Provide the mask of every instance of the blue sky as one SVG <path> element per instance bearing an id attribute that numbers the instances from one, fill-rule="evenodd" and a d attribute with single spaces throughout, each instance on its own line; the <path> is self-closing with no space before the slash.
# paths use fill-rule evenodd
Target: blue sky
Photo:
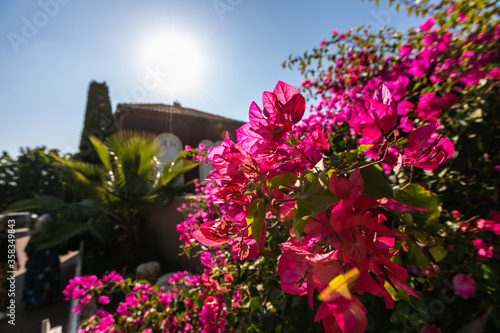
<path id="1" fill-rule="evenodd" d="M 336 28 L 341 32 L 362 25 L 371 25 L 374 29 L 385 23 L 402 29 L 418 25 L 421 21 L 390 10 L 384 0 L 379 7 L 368 1 L 352 0 L 315 0 L 311 1 L 285 0 L 268 1 L 262 0 L 106 0 L 27 0 L 21 1 L 8 0 L 0 2 L 0 110 L 1 114 L 0 151 L 6 151 L 12 156 L 18 155 L 20 147 L 45 146 L 72 153 L 77 152 L 84 118 L 88 85 L 93 80 L 108 83 L 113 111 L 118 103 L 171 103 L 176 100 L 184 106 L 238 120 L 248 121 L 248 107 L 253 100 L 260 104 L 263 90 L 272 90 L 279 79 L 299 87 L 301 80 L 299 72 L 282 69 L 281 64 L 290 54 L 298 55 L 317 46 Z"/>

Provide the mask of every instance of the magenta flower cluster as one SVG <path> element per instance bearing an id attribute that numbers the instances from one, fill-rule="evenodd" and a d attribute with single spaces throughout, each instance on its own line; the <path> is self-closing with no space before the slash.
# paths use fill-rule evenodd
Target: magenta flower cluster
<path id="1" fill-rule="evenodd" d="M 273 216 L 280 222 L 295 218 L 299 205 L 316 207 L 314 202 L 309 202 L 302 197 L 305 187 L 301 187 L 305 170 L 316 170 L 325 163 L 323 152 L 330 148 L 322 132 L 317 130 L 299 140 L 293 126 L 300 121 L 306 108 L 304 99 L 294 87 L 279 81 L 273 92 L 263 92 L 263 111 L 254 102 L 250 107 L 250 122 L 237 131 L 237 144 L 226 138 L 220 147 L 214 148 L 208 156 L 215 168 L 209 176 L 217 185 L 214 194 L 220 201 L 232 203 L 220 219 L 203 223 L 191 236 L 206 246 L 231 245 L 233 256 L 242 259 L 255 258 L 262 252 L 267 219 Z M 326 172 L 311 173 L 312 177 L 317 177 L 327 184 L 333 200 L 320 209 L 312 208 L 300 230 L 295 229 L 290 240 L 282 244 L 282 253 L 278 268 L 282 291 L 297 295 L 308 295 L 310 307 L 313 308 L 313 294 L 327 289 L 330 281 L 354 268 L 359 272 L 360 276 L 351 292 L 361 294 L 368 292 L 384 298 L 387 308 L 394 308 L 394 300 L 385 287 L 387 283 L 397 290 L 401 289 L 411 295 L 417 295 L 406 283 L 407 271 L 390 260 L 396 252 L 391 250 L 399 234 L 381 224 L 387 218 L 383 211 L 401 212 L 421 209 L 403 205 L 391 198 L 376 200 L 362 194 L 365 185 L 359 168 L 355 168 L 349 178 L 339 177 L 334 170 L 329 179 Z M 355 131 L 387 150 L 396 141 L 391 138 L 397 124 L 397 104 L 388 88 L 382 85 L 372 98 L 354 98 L 354 105 L 347 117 L 347 121 Z M 411 133 L 404 154 L 398 158 L 401 164 L 432 170 L 452 156 L 454 150 L 452 142 L 437 133 L 437 123 L 431 123 Z M 357 297 L 333 297 L 323 301 L 317 311 L 316 320 L 322 320 L 325 330 L 346 332 L 367 327 L 366 310 Z M 302 231 L 308 236 L 301 239 Z M 286 179 L 283 183 L 276 179 Z M 331 265 L 332 260 L 339 265 Z"/>
<path id="2" fill-rule="evenodd" d="M 228 295 L 233 309 L 241 306 L 244 292 L 239 287 L 234 285 L 234 278 L 229 274 L 222 274 L 219 280 L 213 278 L 214 272 L 219 271 L 219 266 L 224 266 L 227 262 L 219 250 L 213 255 L 208 252 L 202 253 L 202 263 L 207 267 L 201 275 L 190 275 L 186 270 L 172 274 L 168 281 L 169 285 L 169 290 L 128 279 L 124 280 L 117 272 L 111 272 L 100 279 L 95 276 L 74 277 L 65 288 L 64 293 L 66 300 L 79 299 L 79 304 L 72 310 L 77 313 L 83 312 L 85 306 L 93 299 L 99 307 L 96 313 L 83 321 L 78 333 L 91 332 L 101 333 L 108 332 L 159 332 L 187 332 L 217 333 L 233 331 L 227 327 L 225 319 L 230 309 L 225 302 L 224 295 Z M 119 300 L 126 297 L 116 305 L 109 307 L 115 299 Z"/>

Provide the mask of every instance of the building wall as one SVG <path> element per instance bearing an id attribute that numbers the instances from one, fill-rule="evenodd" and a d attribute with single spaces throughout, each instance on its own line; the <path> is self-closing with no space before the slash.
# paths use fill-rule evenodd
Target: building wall
<path id="1" fill-rule="evenodd" d="M 179 239 L 179 233 L 176 228 L 178 224 L 187 219 L 176 209 L 184 203 L 189 203 L 188 198 L 175 198 L 166 205 L 158 208 L 150 214 L 145 227 L 145 231 L 146 243 L 150 250 L 162 259 L 170 263 L 178 266 L 180 270 L 187 270 L 194 273 L 199 272 L 203 269 L 199 257 L 189 259 L 185 255 L 179 256 L 181 243 Z"/>

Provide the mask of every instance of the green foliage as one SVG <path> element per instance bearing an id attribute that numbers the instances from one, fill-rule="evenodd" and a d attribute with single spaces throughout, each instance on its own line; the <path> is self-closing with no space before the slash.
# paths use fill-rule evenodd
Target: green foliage
<path id="1" fill-rule="evenodd" d="M 439 224 L 439 217 L 440 215 L 438 199 L 421 186 L 415 184 L 411 184 L 404 189 L 399 191 L 395 195 L 395 199 L 404 204 L 413 207 L 424 208 L 428 210 L 423 212 L 413 211 L 404 213 L 403 220 L 407 226 L 410 225 L 418 229 L 423 229 L 434 234 L 437 232 L 437 228 Z"/>
<path id="2" fill-rule="evenodd" d="M 246 219 L 249 226 L 249 235 L 253 235 L 254 238 L 260 247 L 262 232 L 264 226 L 266 210 L 266 202 L 260 198 L 253 201 L 251 205 Z"/>
<path id="3" fill-rule="evenodd" d="M 308 220 L 313 214 L 313 213 L 301 205 L 300 201 L 297 201 L 294 208 L 295 208 L 295 213 L 293 223 L 293 227 L 294 233 L 297 238 L 301 243 L 302 241 L 302 233 Z"/>
<path id="4" fill-rule="evenodd" d="M 297 202 L 304 208 L 311 212 L 311 215 L 315 215 L 326 210 L 329 207 L 339 201 L 329 189 L 329 180 L 323 173 L 315 172 L 308 172 L 305 176 L 301 189 L 301 193 L 297 197 Z"/>
<path id="5" fill-rule="evenodd" d="M 49 248 L 56 245 L 62 245 L 69 250 L 76 250 L 79 246 L 79 240 L 82 239 L 89 241 L 96 240 L 101 243 L 112 241 L 116 236 L 114 232 L 113 227 L 103 207 L 91 201 L 84 201 L 76 203 L 69 203 L 59 198 L 48 196 L 45 196 L 32 199 L 18 201 L 9 206 L 9 211 L 47 213 L 51 215 L 52 220 L 43 224 L 41 229 L 36 229 L 35 233 L 32 235 L 32 239 L 38 248 Z"/>
<path id="6" fill-rule="evenodd" d="M 9 209 L 19 211 L 37 209 L 44 212 L 52 213 L 53 221 L 48 223 L 37 238 L 41 247 L 47 247 L 67 241 L 76 236 L 83 236 L 96 239 L 102 242 L 111 242 L 117 237 L 117 233 L 124 235 L 121 243 L 123 260 L 128 263 L 134 262 L 140 255 L 139 227 L 154 208 L 166 203 L 183 189 L 182 185 L 176 185 L 176 181 L 184 173 L 196 167 L 197 163 L 180 158 L 159 170 L 160 165 L 158 161 L 159 147 L 153 135 L 120 132 L 111 136 L 106 144 L 95 137 L 90 138 L 101 160 L 101 164 L 91 164 L 72 159 L 64 159 L 54 154 L 50 155 L 69 173 L 69 179 L 76 182 L 75 187 L 79 187 L 82 192 L 87 194 L 86 200 L 75 203 L 67 203 L 54 197 L 42 197 L 16 203 Z"/>
<path id="7" fill-rule="evenodd" d="M 378 165 L 373 165 L 361 168 L 360 171 L 363 178 L 364 185 L 363 194 L 371 197 L 375 199 L 385 198 L 389 198 L 393 197 L 392 188 L 385 178 L 383 172 L 382 168 Z"/>
<path id="8" fill-rule="evenodd" d="M 53 163 L 54 161 L 50 154 L 58 157 L 58 150 L 52 150 L 48 151 L 45 146 L 34 148 L 21 148 L 19 157 L 13 160 L 5 151 L 0 159 L 0 212 L 5 211 L 9 205 L 16 201 L 34 198 L 42 196 L 54 196 L 59 197 L 65 188 L 65 183 L 63 180 L 62 170 Z"/>
<path id="9" fill-rule="evenodd" d="M 133 224 L 136 217 L 141 219 L 160 202 L 165 203 L 165 197 L 173 197 L 180 189 L 172 185 L 182 174 L 196 167 L 197 163 L 179 158 L 167 165 L 159 172 L 159 163 L 157 157 L 159 153 L 158 145 L 153 135 L 145 134 L 138 134 L 131 132 L 120 132 L 111 136 L 107 144 L 94 137 L 89 138 L 95 145 L 101 159 L 101 165 L 95 165 L 73 160 L 57 159 L 60 163 L 68 167 L 81 181 L 82 186 L 87 186 L 92 192 L 92 199 L 96 200 L 108 208 L 116 218 L 116 223 L 124 225 Z"/>
<path id="10" fill-rule="evenodd" d="M 304 178 L 297 195 L 296 196 L 295 213 L 293 223 L 293 229 L 297 238 L 301 243 L 302 239 L 302 233 L 308 219 L 322 212 L 340 200 L 330 191 L 328 177 L 323 173 L 324 165 L 317 166 L 316 170 L 307 170 Z"/>

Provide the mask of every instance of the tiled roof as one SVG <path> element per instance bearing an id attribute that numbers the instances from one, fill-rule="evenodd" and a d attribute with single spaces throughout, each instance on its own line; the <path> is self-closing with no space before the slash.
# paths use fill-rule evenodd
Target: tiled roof
<path id="1" fill-rule="evenodd" d="M 208 113 L 200 111 L 193 109 L 183 107 L 179 105 L 153 104 L 118 104 L 116 112 L 117 116 L 118 116 L 120 112 L 128 110 L 129 111 L 153 112 L 164 113 L 168 113 L 179 114 L 202 118 L 215 120 L 226 121 L 239 122 L 244 123 L 244 122 Z"/>

